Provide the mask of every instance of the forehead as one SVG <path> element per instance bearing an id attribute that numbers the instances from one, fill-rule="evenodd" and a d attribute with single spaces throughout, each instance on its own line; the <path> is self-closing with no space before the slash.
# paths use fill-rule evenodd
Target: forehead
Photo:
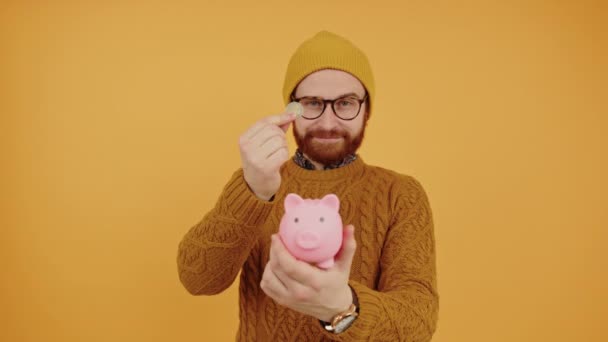
<path id="1" fill-rule="evenodd" d="M 330 98 L 349 93 L 354 93 L 361 97 L 363 97 L 365 93 L 365 89 L 361 82 L 354 76 L 349 73 L 339 70 L 325 69 L 323 70 L 317 71 L 309 75 L 301 81 L 296 89 L 295 96 L 297 97 L 312 96 L 320 96 L 326 98 Z"/>

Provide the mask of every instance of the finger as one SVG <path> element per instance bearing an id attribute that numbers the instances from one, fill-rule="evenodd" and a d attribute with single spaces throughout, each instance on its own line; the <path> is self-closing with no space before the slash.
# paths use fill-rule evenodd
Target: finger
<path id="1" fill-rule="evenodd" d="M 249 140 L 263 129 L 266 125 L 271 124 L 275 126 L 279 126 L 292 121 L 295 119 L 295 115 L 288 113 L 281 113 L 283 114 L 278 114 L 267 117 L 262 119 L 257 122 L 244 133 L 243 136 L 244 139 Z"/>
<path id="2" fill-rule="evenodd" d="M 263 120 L 261 120 L 257 122 L 246 131 L 242 136 L 245 140 L 251 140 L 251 138 L 261 131 L 264 127 L 268 125 L 268 123 Z"/>
<path id="3" fill-rule="evenodd" d="M 357 244 L 354 235 L 354 225 L 348 225 L 343 231 L 343 241 L 342 248 L 336 256 L 335 263 L 335 267 L 340 270 L 345 271 L 350 271 L 352 263 L 352 260 L 356 251 Z"/>
<path id="4" fill-rule="evenodd" d="M 264 159 L 268 159 L 268 157 L 278 150 L 282 148 L 287 148 L 287 142 L 285 138 L 283 137 L 277 136 L 273 136 L 275 137 L 270 138 L 265 144 L 261 146 L 259 151 L 260 155 L 264 157 Z"/>
<path id="5" fill-rule="evenodd" d="M 252 163 L 262 164 L 272 169 L 276 168 L 278 162 L 283 163 L 288 157 L 287 155 L 283 160 L 279 161 L 275 159 L 270 159 L 271 156 L 276 152 L 283 149 L 288 153 L 288 146 L 287 141 L 283 136 L 275 135 L 270 138 L 264 145 L 260 146 L 255 146 L 248 148 L 247 160 Z"/>
<path id="6" fill-rule="evenodd" d="M 272 267 L 271 270 L 280 282 L 284 284 L 287 289 L 289 299 L 294 299 L 299 302 L 308 301 L 313 298 L 317 290 L 308 285 L 299 282 L 289 276 L 279 267 Z"/>
<path id="7" fill-rule="evenodd" d="M 274 239 L 274 235 L 273 235 L 271 244 L 269 264 L 269 269 L 285 286 L 289 292 L 291 292 L 296 289 L 298 289 L 303 286 L 284 272 L 279 261 L 280 255 L 277 251 L 276 245 L 277 243 Z"/>
<path id="8" fill-rule="evenodd" d="M 263 291 L 275 299 L 280 298 L 280 299 L 287 298 L 289 294 L 287 287 L 281 281 L 275 274 L 271 269 L 270 265 L 267 265 L 264 272 L 260 285 Z"/>
<path id="9" fill-rule="evenodd" d="M 295 118 L 294 116 L 294 120 L 288 122 L 284 124 L 279 125 L 279 127 L 284 133 L 288 133 L 287 132 L 292 122 L 295 121 L 296 116 Z"/>
<path id="10" fill-rule="evenodd" d="M 266 161 L 271 169 L 276 169 L 282 166 L 289 158 L 289 152 L 287 146 L 284 146 L 271 153 L 268 157 Z"/>
<path id="11" fill-rule="evenodd" d="M 284 113 L 277 115 L 271 116 L 266 119 L 268 123 L 278 126 L 282 126 L 288 124 L 292 122 L 296 119 L 296 117 L 295 113 Z"/>
<path id="12" fill-rule="evenodd" d="M 311 299 L 320 288 L 311 286 L 310 284 L 315 282 L 309 280 L 313 277 L 307 278 L 305 283 L 300 279 L 295 279 L 288 275 L 281 266 L 277 254 L 276 247 L 273 252 L 271 245 L 271 255 L 269 264 L 271 265 L 270 269 L 286 288 L 289 294 L 289 298 L 293 298 L 297 301 L 307 301 Z M 309 265 L 304 263 L 305 265 Z"/>
<path id="13" fill-rule="evenodd" d="M 316 273 L 321 271 L 307 263 L 296 259 L 290 254 L 284 246 L 279 236 L 272 234 L 271 250 L 272 256 L 277 263 L 280 270 L 290 278 L 299 283 L 316 290 L 320 290 L 320 284 L 318 284 L 318 278 Z"/>
<path id="14" fill-rule="evenodd" d="M 285 138 L 285 133 L 279 127 L 269 124 L 267 124 L 259 131 L 253 136 L 249 140 L 252 145 L 256 147 L 262 146 L 266 142 L 270 139 L 276 136 Z"/>

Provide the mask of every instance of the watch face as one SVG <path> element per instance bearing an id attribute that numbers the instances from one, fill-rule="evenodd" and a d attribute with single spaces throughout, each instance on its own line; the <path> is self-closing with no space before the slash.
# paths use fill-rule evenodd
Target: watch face
<path id="1" fill-rule="evenodd" d="M 347 317 L 346 317 L 339 322 L 337 323 L 335 328 L 334 333 L 340 333 L 347 329 L 353 322 L 356 318 L 356 316 L 349 316 Z"/>

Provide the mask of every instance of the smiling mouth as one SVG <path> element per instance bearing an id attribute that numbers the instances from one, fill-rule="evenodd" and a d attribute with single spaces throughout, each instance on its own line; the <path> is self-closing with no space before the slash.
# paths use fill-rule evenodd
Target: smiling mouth
<path id="1" fill-rule="evenodd" d="M 315 137 L 313 138 L 321 141 L 327 141 L 329 142 L 338 141 L 342 139 L 341 137 L 327 138 L 319 137 Z"/>

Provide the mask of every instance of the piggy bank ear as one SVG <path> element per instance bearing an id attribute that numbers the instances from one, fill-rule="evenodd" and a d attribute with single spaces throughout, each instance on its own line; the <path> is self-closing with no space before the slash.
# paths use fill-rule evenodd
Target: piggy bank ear
<path id="1" fill-rule="evenodd" d="M 332 194 L 328 194 L 321 199 L 321 204 L 322 204 L 327 206 L 333 210 L 338 211 L 339 209 L 339 199 L 336 195 Z"/>
<path id="2" fill-rule="evenodd" d="M 305 201 L 298 195 L 293 193 L 289 193 L 286 197 L 284 201 L 285 210 L 288 211 L 303 203 Z"/>

